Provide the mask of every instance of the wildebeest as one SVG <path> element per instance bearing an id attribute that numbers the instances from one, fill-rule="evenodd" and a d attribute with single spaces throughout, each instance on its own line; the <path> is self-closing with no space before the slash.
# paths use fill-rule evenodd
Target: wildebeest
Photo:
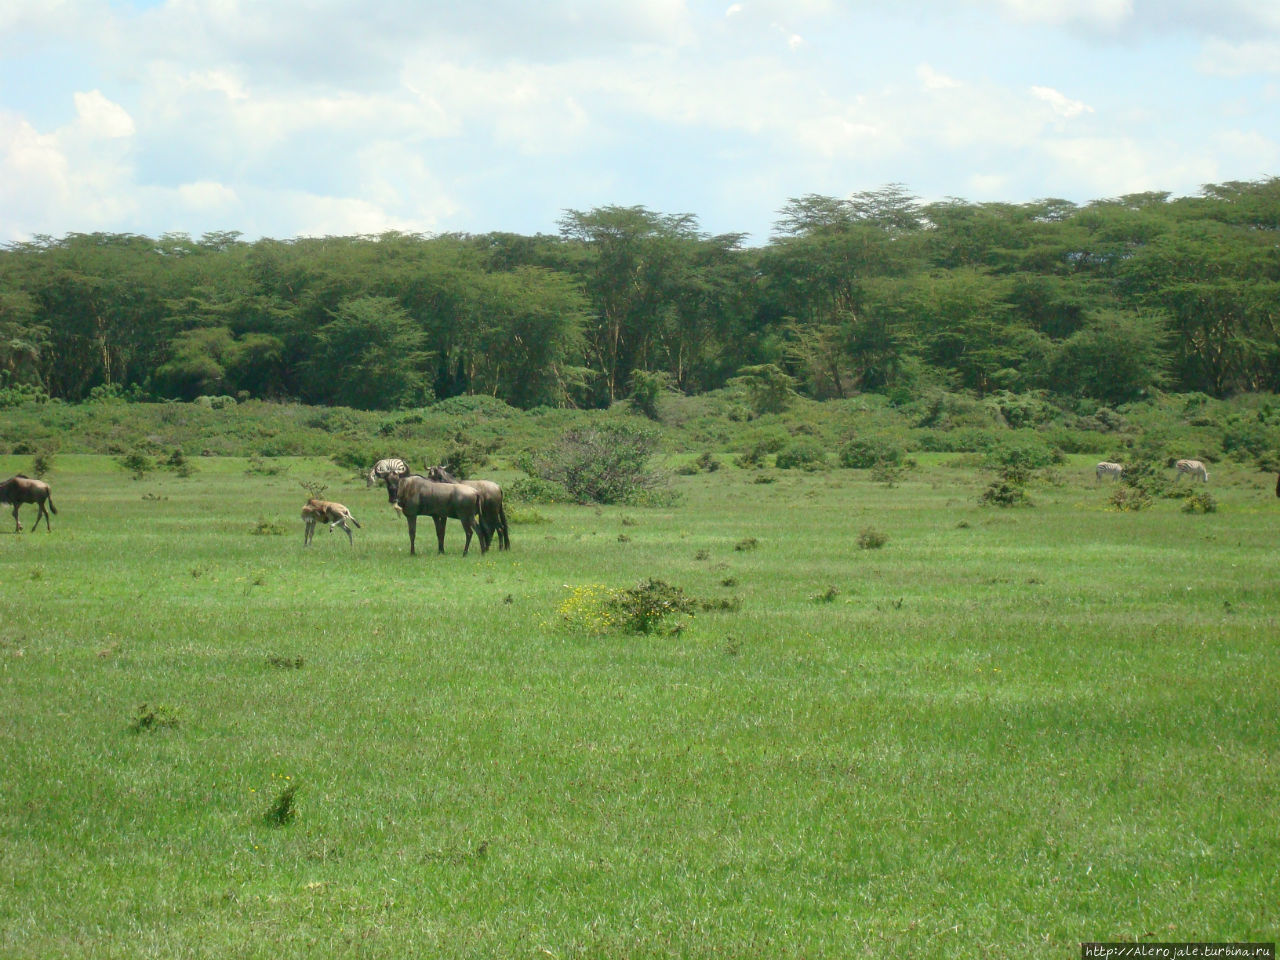
<path id="1" fill-rule="evenodd" d="M 376 462 L 367 477 L 366 488 L 371 487 L 374 483 L 381 482 L 388 474 L 396 474 L 402 477 L 409 474 L 409 467 L 404 460 L 397 458 L 385 458 Z"/>
<path id="2" fill-rule="evenodd" d="M 510 548 L 510 544 L 507 519 L 503 505 L 503 493 L 500 485 L 492 481 L 475 479 L 459 480 L 451 473 L 446 465 L 428 467 L 427 478 L 435 482 L 455 484 L 460 483 L 476 490 L 484 496 L 479 526 L 481 539 L 489 543 L 495 531 L 498 536 L 499 550 L 506 550 Z"/>
<path id="3" fill-rule="evenodd" d="M 1176 461 L 1175 468 L 1180 476 L 1184 474 L 1199 478 L 1203 482 L 1207 483 L 1208 479 L 1208 472 L 1204 462 L 1197 460 L 1181 459 Z"/>
<path id="4" fill-rule="evenodd" d="M 39 519 L 44 516 L 47 532 L 51 532 L 49 512 L 58 513 L 51 499 L 51 490 L 48 483 L 18 474 L 0 484 L 0 503 L 12 504 L 15 523 L 15 532 L 21 532 L 22 526 L 18 516 L 19 508 L 22 504 L 33 503 L 37 505 L 38 510 L 33 529 L 38 528 Z"/>
<path id="5" fill-rule="evenodd" d="M 1121 464 L 1113 462 L 1104 461 L 1098 463 L 1096 467 L 1095 482 L 1099 481 L 1103 476 L 1119 479 L 1123 473 L 1124 468 Z"/>
<path id="6" fill-rule="evenodd" d="M 311 498 L 303 507 L 301 517 L 305 524 L 304 537 L 304 547 L 311 544 L 316 524 L 322 522 L 329 524 L 330 532 L 337 526 L 342 526 L 349 539 L 349 543 L 353 545 L 352 531 L 347 525 L 348 520 L 358 528 L 362 527 L 351 514 L 347 507 L 339 503 Z"/>
<path id="7" fill-rule="evenodd" d="M 463 555 L 467 554 L 476 524 L 482 509 L 483 495 L 475 489 L 458 484 L 437 483 L 418 475 L 402 477 L 391 473 L 385 479 L 389 496 L 407 520 L 410 538 L 411 554 L 416 553 L 416 527 L 418 515 L 431 515 L 435 523 L 439 552 L 444 553 L 444 541 L 447 519 L 454 518 L 462 522 L 466 538 Z M 487 552 L 488 545 L 485 538 L 480 537 L 481 553 Z"/>

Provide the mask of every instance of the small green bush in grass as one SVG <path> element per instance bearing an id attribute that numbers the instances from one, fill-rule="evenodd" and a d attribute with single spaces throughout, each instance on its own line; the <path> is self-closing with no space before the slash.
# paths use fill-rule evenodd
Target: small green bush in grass
<path id="1" fill-rule="evenodd" d="M 858 437 L 848 441 L 839 450 L 839 461 L 842 467 L 853 469 L 870 469 L 880 463 L 901 463 L 905 456 L 905 448 L 895 440 L 882 437 Z"/>
<path id="2" fill-rule="evenodd" d="M 117 458 L 117 463 L 124 469 L 129 472 L 134 480 L 143 480 L 154 468 L 154 463 L 151 457 L 139 451 L 134 451 Z"/>
<path id="3" fill-rule="evenodd" d="M 180 720 L 176 710 L 166 705 L 151 705 L 144 703 L 138 706 L 131 728 L 135 733 L 140 733 L 165 728 L 173 728 L 179 726 Z"/>
<path id="4" fill-rule="evenodd" d="M 867 528 L 859 533 L 857 540 L 858 545 L 860 549 L 880 549 L 888 542 L 888 538 L 886 534 L 873 528 Z"/>
<path id="5" fill-rule="evenodd" d="M 296 815 L 295 798 L 298 784 L 290 783 L 280 792 L 264 815 L 264 819 L 269 825 L 278 827 L 287 825 L 294 821 Z"/>
<path id="6" fill-rule="evenodd" d="M 1118 486 L 1112 492 L 1109 499 L 1110 509 L 1122 512 L 1137 512 L 1149 508 L 1154 501 L 1142 488 Z"/>
<path id="7" fill-rule="evenodd" d="M 518 479 L 508 486 L 506 493 L 510 500 L 518 502 L 550 504 L 570 503 L 574 500 L 562 483 L 537 477 L 527 477 Z"/>
<path id="8" fill-rule="evenodd" d="M 808 471 L 814 471 L 826 467 L 827 463 L 825 451 L 820 443 L 810 440 L 802 440 L 793 442 L 778 453 L 775 462 L 778 469 L 800 469 Z"/>
<path id="9" fill-rule="evenodd" d="M 1218 508 L 1217 499 L 1207 491 L 1203 491 L 1191 495 L 1185 498 L 1181 508 L 1183 513 L 1200 513 L 1204 514 L 1216 512 Z"/>

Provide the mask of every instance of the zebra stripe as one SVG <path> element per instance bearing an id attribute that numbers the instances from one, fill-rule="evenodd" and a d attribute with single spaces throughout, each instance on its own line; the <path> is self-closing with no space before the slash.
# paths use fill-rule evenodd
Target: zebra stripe
<path id="1" fill-rule="evenodd" d="M 397 458 L 385 458 L 380 460 L 374 465 L 367 478 L 367 488 L 379 482 L 389 475 L 394 474 L 402 477 L 409 473 L 409 468 L 404 460 Z"/>
<path id="2" fill-rule="evenodd" d="M 1207 483 L 1208 479 L 1208 472 L 1204 463 L 1198 460 L 1193 460 L 1183 459 L 1176 462 L 1175 467 L 1179 474 L 1186 474 L 1199 478 L 1203 482 Z"/>
<path id="3" fill-rule="evenodd" d="M 1098 463 L 1096 467 L 1096 481 L 1105 476 L 1117 479 L 1121 477 L 1124 467 L 1119 463 L 1103 461 Z"/>

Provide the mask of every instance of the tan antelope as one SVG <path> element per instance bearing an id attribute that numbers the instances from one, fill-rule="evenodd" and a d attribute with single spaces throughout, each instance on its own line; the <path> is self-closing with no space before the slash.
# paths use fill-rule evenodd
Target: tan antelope
<path id="1" fill-rule="evenodd" d="M 351 514 L 347 507 L 339 503 L 310 498 L 302 509 L 301 518 L 305 523 L 304 538 L 304 547 L 311 544 L 317 522 L 328 523 L 331 533 L 335 526 L 341 526 L 347 534 L 350 544 L 353 545 L 352 531 L 347 525 L 348 520 L 358 528 L 361 526 Z"/>
<path id="2" fill-rule="evenodd" d="M 48 484 L 40 480 L 29 478 L 20 473 L 0 484 L 0 503 L 12 504 L 15 523 L 15 532 L 21 532 L 22 526 L 18 514 L 19 508 L 22 504 L 35 503 L 38 510 L 33 530 L 38 528 L 39 519 L 44 516 L 47 532 L 51 532 L 49 512 L 58 513 L 51 499 L 51 490 Z"/>

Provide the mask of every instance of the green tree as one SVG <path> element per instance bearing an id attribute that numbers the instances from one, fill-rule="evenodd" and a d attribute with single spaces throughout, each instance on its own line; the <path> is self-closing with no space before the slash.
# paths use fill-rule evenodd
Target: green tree
<path id="1" fill-rule="evenodd" d="M 430 395 L 429 353 L 424 349 L 425 335 L 396 301 L 382 297 L 361 297 L 342 302 L 329 321 L 316 332 L 318 349 L 308 363 L 311 402 L 365 409 L 389 409 L 426 402 Z"/>

